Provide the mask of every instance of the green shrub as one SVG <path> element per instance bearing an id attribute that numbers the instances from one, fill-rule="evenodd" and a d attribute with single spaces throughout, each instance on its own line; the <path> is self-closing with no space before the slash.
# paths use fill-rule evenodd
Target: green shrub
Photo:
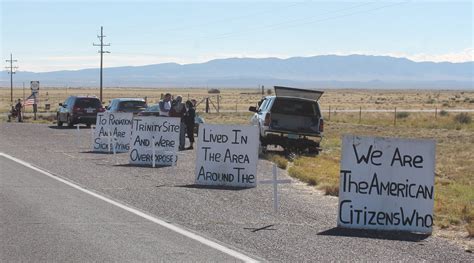
<path id="1" fill-rule="evenodd" d="M 468 124 L 472 122 L 472 120 L 471 115 L 470 117 L 468 113 L 462 113 L 455 115 L 454 119 L 457 123 L 464 124 Z"/>
<path id="2" fill-rule="evenodd" d="M 397 119 L 401 119 L 406 118 L 410 115 L 409 114 L 408 112 L 398 112 L 396 115 Z"/>
<path id="3" fill-rule="evenodd" d="M 274 163 L 276 163 L 277 167 L 281 168 L 282 169 L 286 169 L 288 165 L 288 161 L 287 159 L 283 157 L 278 155 L 275 155 L 271 158 Z"/>
<path id="4" fill-rule="evenodd" d="M 450 113 L 445 110 L 441 110 L 439 114 L 441 116 L 448 116 L 449 114 Z"/>
<path id="5" fill-rule="evenodd" d="M 213 88 L 214 89 L 209 89 L 208 92 L 210 94 L 220 94 L 220 90 L 219 89 Z"/>

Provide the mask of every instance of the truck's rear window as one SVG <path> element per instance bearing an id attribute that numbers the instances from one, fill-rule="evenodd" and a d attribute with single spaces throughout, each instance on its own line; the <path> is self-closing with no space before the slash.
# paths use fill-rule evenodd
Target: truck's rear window
<path id="1" fill-rule="evenodd" d="M 272 113 L 285 114 L 291 115 L 306 116 L 320 116 L 318 106 L 316 102 L 302 100 L 292 99 L 285 99 L 277 98 L 274 103 L 271 110 Z"/>
<path id="2" fill-rule="evenodd" d="M 146 103 L 143 101 L 123 101 L 119 103 L 119 110 L 140 110 L 144 110 L 146 107 Z"/>
<path id="3" fill-rule="evenodd" d="M 100 108 L 101 106 L 100 100 L 96 98 L 78 98 L 75 106 L 77 107 L 86 108 L 84 107 Z"/>

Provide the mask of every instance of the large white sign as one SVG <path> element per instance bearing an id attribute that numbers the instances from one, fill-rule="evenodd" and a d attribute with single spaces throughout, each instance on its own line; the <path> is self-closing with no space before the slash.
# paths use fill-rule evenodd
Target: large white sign
<path id="1" fill-rule="evenodd" d="M 115 146 L 115 152 L 128 152 L 130 148 L 130 144 L 132 125 L 133 113 L 112 113 L 106 112 L 97 114 L 96 127 L 94 132 L 94 136 L 92 144 L 92 151 L 97 152 L 113 152 Z"/>
<path id="2" fill-rule="evenodd" d="M 258 129 L 256 126 L 218 125 L 203 124 L 199 126 L 199 132 L 196 168 L 196 184 L 203 185 L 213 185 L 239 187 L 256 187 L 256 174 L 257 170 L 259 138 Z"/>
<path id="3" fill-rule="evenodd" d="M 129 163 L 137 165 L 150 165 L 169 166 L 177 164 L 177 153 L 179 146 L 180 124 L 180 118 L 148 116 L 143 116 L 145 117 L 134 118 L 133 121 L 132 137 L 131 142 L 131 149 L 129 153 Z"/>
<path id="4" fill-rule="evenodd" d="M 338 220 L 338 226 L 350 228 L 393 230 L 426 233 L 431 233 L 433 224 L 435 149 L 435 140 L 422 140 L 370 137 L 361 137 L 348 135 L 343 137 L 343 144 L 340 177 Z"/>

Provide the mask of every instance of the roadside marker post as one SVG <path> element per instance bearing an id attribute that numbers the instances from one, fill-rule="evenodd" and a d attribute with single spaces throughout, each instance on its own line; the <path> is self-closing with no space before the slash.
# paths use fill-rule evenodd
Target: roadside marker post
<path id="1" fill-rule="evenodd" d="M 117 141 L 115 136 L 112 136 L 113 145 L 112 146 L 114 156 L 116 156 L 116 141 Z"/>
<path id="2" fill-rule="evenodd" d="M 155 160 L 155 138 L 156 137 L 152 136 L 152 167 L 155 168 L 156 161 Z"/>
<path id="3" fill-rule="evenodd" d="M 112 137 L 111 132 L 109 128 L 107 136 L 108 143 L 109 153 L 112 151 L 111 146 L 111 135 Z"/>
<path id="4" fill-rule="evenodd" d="M 177 166 L 178 159 L 182 157 L 183 156 L 183 152 L 178 152 L 180 151 L 176 152 L 175 158 L 177 158 L 172 162 L 171 169 L 171 173 L 174 174 L 178 174 L 178 164 Z"/>
<path id="5" fill-rule="evenodd" d="M 117 153 L 116 155 L 117 151 L 116 149 L 118 140 L 116 136 L 115 138 L 115 134 L 112 139 L 113 139 L 113 152 L 116 165 L 117 164 L 119 164 L 118 156 Z"/>
<path id="6" fill-rule="evenodd" d="M 93 143 L 95 138 L 94 133 L 94 129 L 91 124 L 90 129 L 90 130 L 92 141 Z"/>
<path id="7" fill-rule="evenodd" d="M 258 183 L 263 184 L 273 184 L 273 204 L 274 212 L 277 213 L 278 213 L 279 209 L 279 205 L 278 188 L 278 184 L 286 184 L 291 183 L 291 180 L 287 179 L 283 180 L 278 180 L 277 177 L 277 168 L 276 164 L 273 164 L 273 170 L 272 168 L 273 175 L 273 179 L 271 180 L 267 180 L 261 181 Z"/>
<path id="8" fill-rule="evenodd" d="M 78 123 L 76 126 L 77 127 L 76 132 L 76 144 L 77 148 L 80 148 L 80 128 Z"/>

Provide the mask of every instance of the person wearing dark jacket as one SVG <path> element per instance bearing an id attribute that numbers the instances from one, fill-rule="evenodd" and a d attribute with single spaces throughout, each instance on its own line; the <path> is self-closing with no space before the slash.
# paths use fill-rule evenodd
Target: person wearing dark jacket
<path id="1" fill-rule="evenodd" d="M 172 102 L 172 106 L 169 112 L 169 116 L 172 117 L 179 117 L 181 121 L 180 122 L 180 126 L 179 147 L 179 151 L 184 150 L 185 142 L 185 132 L 186 128 L 184 120 L 184 116 L 186 112 L 186 108 L 184 103 L 182 103 L 182 96 L 178 95 L 174 101 Z"/>
<path id="2" fill-rule="evenodd" d="M 22 110 L 23 104 L 22 106 L 21 101 L 19 98 L 18 101 L 16 105 L 15 106 L 15 110 L 18 118 L 18 122 L 23 122 L 22 117 Z"/>
<path id="3" fill-rule="evenodd" d="M 184 117 L 184 121 L 186 126 L 186 131 L 190 144 L 191 145 L 185 149 L 189 149 L 187 150 L 193 149 L 194 138 L 194 134 L 195 114 L 195 110 L 192 102 L 188 100 L 187 102 L 186 100 L 186 105 L 187 111 Z"/>

